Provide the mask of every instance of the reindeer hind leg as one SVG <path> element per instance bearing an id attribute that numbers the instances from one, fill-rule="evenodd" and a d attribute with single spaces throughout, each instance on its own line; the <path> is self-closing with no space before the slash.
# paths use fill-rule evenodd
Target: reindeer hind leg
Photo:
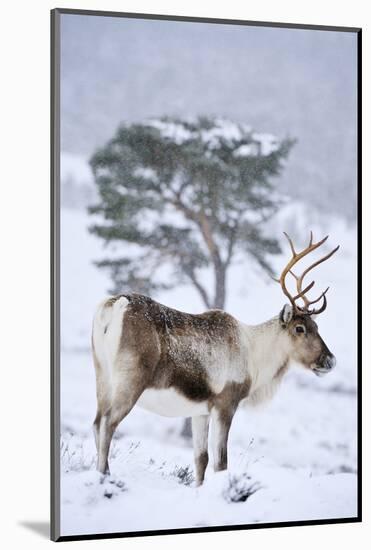
<path id="1" fill-rule="evenodd" d="M 144 380 L 138 364 L 133 365 L 132 361 L 127 361 L 127 363 L 123 360 L 124 367 L 118 368 L 113 386 L 113 393 L 110 408 L 100 417 L 99 434 L 98 457 L 98 470 L 102 473 L 109 473 L 109 467 L 108 458 L 110 445 L 114 432 L 121 421 L 127 416 L 134 406 L 144 389 Z"/>
<path id="2" fill-rule="evenodd" d="M 92 426 L 97 453 L 99 453 L 100 430 L 102 417 L 110 409 L 110 401 L 109 397 L 111 389 L 107 376 L 96 354 L 93 345 L 93 356 L 96 379 L 96 386 L 97 408 L 96 415 Z"/>

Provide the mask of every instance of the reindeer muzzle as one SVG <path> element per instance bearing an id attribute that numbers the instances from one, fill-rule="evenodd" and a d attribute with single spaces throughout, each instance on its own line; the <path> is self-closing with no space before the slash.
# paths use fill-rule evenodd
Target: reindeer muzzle
<path id="1" fill-rule="evenodd" d="M 321 364 L 316 365 L 314 369 L 313 368 L 314 373 L 318 376 L 323 376 L 331 371 L 332 371 L 336 364 L 336 359 L 334 355 L 330 354 L 331 355 L 326 355 L 326 357 L 319 363 Z"/>

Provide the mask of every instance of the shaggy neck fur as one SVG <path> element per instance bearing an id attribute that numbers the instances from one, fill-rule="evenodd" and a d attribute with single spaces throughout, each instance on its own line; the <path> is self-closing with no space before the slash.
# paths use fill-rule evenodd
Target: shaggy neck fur
<path id="1" fill-rule="evenodd" d="M 290 358 L 290 342 L 288 334 L 282 327 L 278 316 L 268 321 L 258 325 L 246 325 L 241 322 L 241 341 L 246 348 L 248 372 L 251 378 L 251 386 L 249 402 L 256 404 L 271 398 L 283 376 L 288 369 Z"/>

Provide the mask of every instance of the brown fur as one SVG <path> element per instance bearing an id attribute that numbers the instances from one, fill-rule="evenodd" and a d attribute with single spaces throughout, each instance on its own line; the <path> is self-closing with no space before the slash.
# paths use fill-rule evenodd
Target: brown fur
<path id="1" fill-rule="evenodd" d="M 227 445 L 230 428 L 234 414 L 241 400 L 247 397 L 252 382 L 248 379 L 242 383 L 231 382 L 225 385 L 224 389 L 212 400 L 212 404 L 215 420 L 220 424 L 219 444 L 215 450 L 216 456 L 214 456 L 214 467 L 215 471 L 219 471 L 227 469 L 228 465 L 227 454 Z"/>
<path id="2" fill-rule="evenodd" d="M 287 329 L 295 345 L 294 347 L 296 350 L 293 354 L 292 359 L 293 359 L 309 368 L 314 364 L 321 364 L 322 358 L 332 354 L 331 353 L 318 332 L 318 326 L 314 320 L 309 315 L 305 314 L 300 315 L 296 314 L 288 324 Z M 301 333 L 297 334 L 295 331 L 297 325 L 304 325 L 305 329 L 305 334 Z"/>
<path id="3" fill-rule="evenodd" d="M 237 329 L 237 324 L 234 318 L 222 311 L 214 310 L 198 315 L 187 314 L 162 305 L 145 296 L 133 294 L 124 296 L 130 301 L 124 316 L 122 335 L 122 350 L 130 350 L 138 358 L 138 362 L 141 366 L 141 372 L 147 388 L 163 389 L 172 387 L 176 389 L 186 397 L 194 401 L 208 401 L 212 403 L 215 397 L 202 364 L 202 357 L 197 351 L 197 341 L 200 346 L 225 345 L 229 348 L 231 354 L 237 351 L 238 346 Z M 191 339 L 195 343 L 192 347 L 188 344 Z"/>

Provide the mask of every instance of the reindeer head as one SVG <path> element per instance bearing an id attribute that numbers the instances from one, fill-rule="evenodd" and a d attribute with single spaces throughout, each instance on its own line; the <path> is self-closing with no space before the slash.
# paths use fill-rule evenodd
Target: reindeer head
<path id="1" fill-rule="evenodd" d="M 318 376 L 324 375 L 332 370 L 336 362 L 334 355 L 330 352 L 318 331 L 318 326 L 314 320 L 315 316 L 323 312 L 327 306 L 326 294 L 329 286 L 317 299 L 310 301 L 305 294 L 315 285 L 314 280 L 303 288 L 304 277 L 315 267 L 329 258 L 338 250 L 339 246 L 323 257 L 306 268 L 300 276 L 293 273 L 292 269 L 300 260 L 319 247 L 327 240 L 328 236 L 317 243 L 313 243 L 313 236 L 311 231 L 309 245 L 300 252 L 296 252 L 292 241 L 288 235 L 284 233 L 288 240 L 291 248 L 292 256 L 282 273 L 279 279 L 276 279 L 280 284 L 284 294 L 289 300 L 291 304 L 286 304 L 280 313 L 280 322 L 283 330 L 287 331 L 290 358 L 295 361 L 310 369 Z M 290 273 L 296 281 L 296 293 L 294 297 L 286 288 L 286 276 Z M 317 309 L 309 308 L 322 300 L 322 305 Z M 302 300 L 302 305 L 297 304 L 297 300 Z"/>

